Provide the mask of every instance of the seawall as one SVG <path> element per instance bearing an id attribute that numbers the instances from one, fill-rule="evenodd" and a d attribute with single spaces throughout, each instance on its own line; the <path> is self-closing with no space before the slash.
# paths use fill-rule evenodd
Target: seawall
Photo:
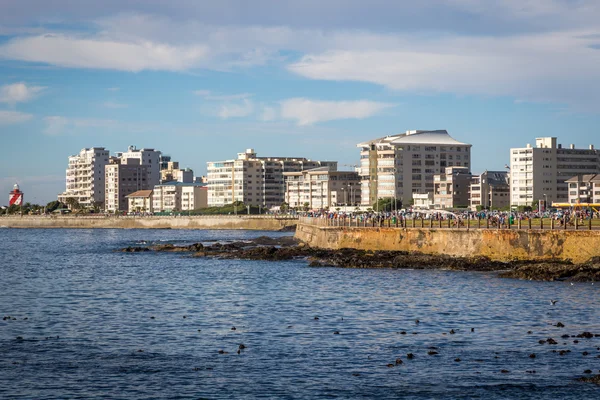
<path id="1" fill-rule="evenodd" d="M 84 229 L 95 228 L 130 229 L 232 229 L 265 230 L 275 231 L 285 229 L 291 229 L 297 224 L 298 218 L 266 216 L 239 216 L 183 216 L 179 217 L 164 216 L 144 217 L 122 216 L 118 217 L 92 216 L 46 216 L 0 217 L 0 227 L 17 228 L 80 228 Z"/>
<path id="2" fill-rule="evenodd" d="M 567 260 L 577 263 L 582 263 L 595 256 L 600 256 L 600 231 L 529 230 L 463 229 L 405 228 L 374 228 L 330 227 L 318 226 L 300 222 L 297 227 L 295 237 L 312 247 L 331 249 L 351 248 L 365 250 L 390 250 L 439 254 L 461 257 L 484 256 L 496 261 L 529 260 L 548 260 L 552 259 Z"/>

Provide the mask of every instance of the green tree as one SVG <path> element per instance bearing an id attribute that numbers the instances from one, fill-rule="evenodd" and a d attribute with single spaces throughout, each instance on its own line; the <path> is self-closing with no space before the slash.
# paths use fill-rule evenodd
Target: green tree
<path id="1" fill-rule="evenodd" d="M 72 210 L 79 210 L 81 207 L 80 203 L 75 198 L 71 197 L 70 197 L 65 200 L 68 207 Z"/>
<path id="2" fill-rule="evenodd" d="M 46 206 L 46 211 L 50 213 L 54 211 L 59 208 L 62 204 L 57 200 L 49 202 Z"/>
<path id="3" fill-rule="evenodd" d="M 393 209 L 398 209 L 398 210 L 402 208 L 402 202 L 400 199 L 388 198 L 380 198 L 377 202 L 373 204 L 373 209 L 376 210 L 385 212 L 389 212 L 395 210 Z"/>

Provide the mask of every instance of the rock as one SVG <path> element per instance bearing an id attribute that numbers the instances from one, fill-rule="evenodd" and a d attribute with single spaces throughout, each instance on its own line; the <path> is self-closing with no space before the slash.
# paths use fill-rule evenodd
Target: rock
<path id="1" fill-rule="evenodd" d="M 529 358 L 536 358 L 536 355 L 533 353 L 529 355 Z"/>
<path id="2" fill-rule="evenodd" d="M 528 331 L 527 334 L 532 334 L 532 331 Z"/>
<path id="3" fill-rule="evenodd" d="M 428 351 L 428 355 L 435 355 L 439 354 L 438 352 L 434 351 Z"/>
<path id="4" fill-rule="evenodd" d="M 454 361 L 457 362 L 461 362 L 461 359 L 459 358 L 455 358 Z"/>
<path id="5" fill-rule="evenodd" d="M 592 372 L 590 369 L 586 369 L 584 372 L 584 373 L 589 374 L 593 373 Z"/>
<path id="6" fill-rule="evenodd" d="M 560 337 L 564 339 L 569 338 L 569 335 L 568 334 L 565 334 Z"/>
<path id="7" fill-rule="evenodd" d="M 395 365 L 397 365 L 395 366 L 403 364 L 403 361 L 399 358 L 398 357 L 395 361 Z"/>
<path id="8" fill-rule="evenodd" d="M 408 353 L 407 355 L 407 359 L 412 359 L 414 358 L 414 354 L 412 353 Z"/>
<path id="9" fill-rule="evenodd" d="M 566 326 L 560 322 L 559 322 L 554 326 L 559 327 L 561 328 Z"/>
<path id="10" fill-rule="evenodd" d="M 544 344 L 547 342 L 544 340 L 539 340 L 538 343 L 540 344 Z"/>
<path id="11" fill-rule="evenodd" d="M 455 334 L 455 332 L 452 328 L 449 332 L 451 334 Z"/>
<path id="12" fill-rule="evenodd" d="M 588 332 L 584 332 L 582 333 L 577 335 L 576 337 L 579 338 L 592 338 L 595 336 L 592 333 Z"/>
<path id="13" fill-rule="evenodd" d="M 319 320 L 319 317 L 315 316 L 314 319 L 315 320 Z"/>
<path id="14" fill-rule="evenodd" d="M 592 383 L 599 385 L 600 385 L 600 375 L 595 375 L 597 376 L 589 377 L 583 377 L 576 379 L 581 382 Z"/>
<path id="15" fill-rule="evenodd" d="M 339 335 L 341 333 L 338 331 L 334 331 L 333 334 Z"/>
<path id="16" fill-rule="evenodd" d="M 584 356 L 586 356 L 590 354 L 586 351 L 585 351 L 581 354 Z"/>
<path id="17" fill-rule="evenodd" d="M 235 325 L 234 327 L 231 328 L 232 331 L 235 331 L 236 329 Z"/>
<path id="18" fill-rule="evenodd" d="M 246 349 L 246 346 L 244 344 L 240 344 L 238 348 L 241 350 Z"/>
<path id="19" fill-rule="evenodd" d="M 405 335 L 406 335 L 406 331 L 401 331 L 400 334 Z"/>
<path id="20" fill-rule="evenodd" d="M 554 345 L 558 344 L 554 339 L 550 338 L 549 338 L 545 341 L 549 344 Z"/>
<path id="21" fill-rule="evenodd" d="M 388 365 L 387 363 L 387 367 L 390 368 L 394 367 L 394 364 L 389 363 Z"/>
<path id="22" fill-rule="evenodd" d="M 504 369 L 503 370 L 502 368 L 501 373 L 508 373 L 511 371 Z"/>

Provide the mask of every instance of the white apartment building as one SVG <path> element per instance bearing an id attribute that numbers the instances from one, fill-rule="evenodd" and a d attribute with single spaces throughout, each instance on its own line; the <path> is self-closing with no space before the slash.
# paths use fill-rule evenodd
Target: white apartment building
<path id="1" fill-rule="evenodd" d="M 66 173 L 66 191 L 58 195 L 58 201 L 65 203 L 68 198 L 75 198 L 83 208 L 92 208 L 95 204 L 103 204 L 105 200 L 105 167 L 109 162 L 109 151 L 103 147 L 83 148 L 78 155 L 69 156 L 68 166 Z"/>
<path id="2" fill-rule="evenodd" d="M 420 194 L 434 192 L 434 174 L 438 174 L 444 171 L 446 167 L 456 166 L 465 167 L 470 171 L 471 163 L 471 149 L 472 145 L 460 142 L 451 137 L 446 130 L 411 130 L 401 134 L 388 136 L 358 144 L 361 159 L 360 168 L 360 175 L 362 179 L 361 194 L 361 205 L 368 206 L 374 204 L 378 198 L 395 198 L 402 201 L 402 205 L 408 205 L 415 193 Z"/>
<path id="3" fill-rule="evenodd" d="M 586 175 L 581 175 L 570 178 L 565 181 L 568 185 L 568 203 L 573 205 L 582 204 L 600 204 L 600 174 L 590 174 Z"/>
<path id="4" fill-rule="evenodd" d="M 480 175 L 477 175 L 472 178 L 470 186 L 470 206 L 471 210 L 476 211 L 478 207 L 481 209 L 498 210 L 510 206 L 510 195 L 509 174 L 505 171 L 486 171 Z"/>
<path id="5" fill-rule="evenodd" d="M 174 182 L 170 182 L 154 186 L 152 203 L 154 212 L 190 211 L 208 207 L 208 189 L 206 184 Z"/>
<path id="6" fill-rule="evenodd" d="M 330 171 L 327 166 L 318 168 L 296 172 L 284 172 L 285 190 L 285 202 L 292 208 L 303 207 L 307 205 L 309 209 L 323 209 L 327 208 L 331 209 L 341 207 L 353 210 L 355 206 L 360 205 L 360 178 L 357 172 L 351 171 Z"/>
<path id="7" fill-rule="evenodd" d="M 139 164 L 148 167 L 148 181 L 151 187 L 160 183 L 160 178 L 161 162 L 164 162 L 161 156 L 161 152 L 150 148 L 146 149 L 147 148 L 138 149 L 134 146 L 129 146 L 127 152 L 117 152 L 116 156 L 122 160 L 131 159 L 138 159 L 140 160 Z"/>
<path id="8" fill-rule="evenodd" d="M 511 206 L 531 206 L 541 200 L 546 200 L 549 205 L 554 202 L 561 203 L 568 203 L 568 186 L 566 180 L 576 175 L 594 174 L 600 172 L 600 152 L 590 145 L 588 149 L 577 149 L 572 143 L 568 149 L 557 143 L 557 137 L 536 138 L 536 147 L 532 147 L 529 143 L 525 148 L 510 148 L 510 198 Z"/>
<path id="9" fill-rule="evenodd" d="M 105 166 L 105 181 L 106 185 L 105 190 L 106 195 L 105 202 L 105 212 L 111 212 L 126 211 L 129 209 L 127 196 L 135 192 L 142 190 L 148 190 L 152 188 L 148 181 L 148 167 L 145 165 L 140 165 L 140 160 L 136 158 L 120 159 L 112 156 L 110 164 Z"/>
<path id="10" fill-rule="evenodd" d="M 153 190 L 141 190 L 130 194 L 126 196 L 128 203 L 128 212 L 147 212 L 151 213 L 154 211 L 153 206 L 152 197 L 153 199 Z"/>
<path id="11" fill-rule="evenodd" d="M 325 166 L 333 171 L 337 170 L 337 162 L 323 161 L 312 161 L 305 158 L 287 157 L 258 157 L 254 149 L 248 149 L 242 153 L 238 153 L 237 159 L 211 162 L 207 162 L 208 206 L 222 206 L 236 201 L 240 201 L 248 205 L 267 207 L 280 206 L 284 200 L 285 190 L 283 172 L 296 172 Z"/>

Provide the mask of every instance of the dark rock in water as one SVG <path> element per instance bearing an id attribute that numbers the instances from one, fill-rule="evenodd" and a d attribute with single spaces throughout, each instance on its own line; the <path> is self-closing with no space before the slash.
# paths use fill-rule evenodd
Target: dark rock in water
<path id="1" fill-rule="evenodd" d="M 388 365 L 387 363 L 387 367 L 390 368 L 394 367 L 394 364 L 389 363 Z"/>
<path id="2" fill-rule="evenodd" d="M 403 361 L 399 358 L 398 357 L 395 361 L 395 365 L 397 365 L 395 366 L 403 364 Z"/>
<path id="3" fill-rule="evenodd" d="M 536 355 L 533 353 L 529 355 L 529 358 L 536 358 Z"/>
<path id="4" fill-rule="evenodd" d="M 452 328 L 449 332 L 451 334 L 455 334 L 455 332 Z"/>
<path id="5" fill-rule="evenodd" d="M 534 374 L 537 372 L 534 370 L 527 370 L 526 373 Z"/>
<path id="6" fill-rule="evenodd" d="M 406 335 L 406 331 L 401 331 L 400 334 L 405 335 Z"/>
<path id="7" fill-rule="evenodd" d="M 544 340 L 539 340 L 538 343 L 540 344 L 544 344 L 547 342 Z"/>
<path id="8" fill-rule="evenodd" d="M 438 352 L 434 351 L 428 351 L 428 355 L 435 355 L 439 354 Z"/>
<path id="9" fill-rule="evenodd" d="M 414 358 L 414 354 L 412 353 L 408 353 L 407 355 L 407 359 L 412 359 Z"/>
<path id="10" fill-rule="evenodd" d="M 528 331 L 527 334 L 532 334 L 532 331 Z"/>
<path id="11" fill-rule="evenodd" d="M 231 328 L 232 331 L 235 331 L 236 329 L 235 325 L 234 327 Z"/>
<path id="12" fill-rule="evenodd" d="M 455 358 L 454 361 L 457 362 L 461 362 L 461 359 L 459 358 Z"/>
<path id="13" fill-rule="evenodd" d="M 339 335 L 341 333 L 338 331 L 334 331 L 333 334 Z"/>
<path id="14" fill-rule="evenodd" d="M 595 336 L 592 333 L 588 332 L 584 332 L 582 333 L 577 335 L 576 337 L 581 338 L 592 338 Z"/>
<path id="15" fill-rule="evenodd" d="M 508 373 L 511 371 L 504 369 L 503 370 L 502 368 L 501 373 Z"/>
<path id="16" fill-rule="evenodd" d="M 584 372 L 584 373 L 589 374 L 593 373 L 592 372 L 590 369 L 586 369 Z"/>
<path id="17" fill-rule="evenodd" d="M 592 383 L 599 385 L 600 385 L 600 375 L 595 375 L 597 376 L 589 377 L 583 377 L 576 379 L 581 382 Z M 586 371 L 585 373 L 587 373 Z M 590 372 L 591 374 L 591 371 Z"/>
<path id="18" fill-rule="evenodd" d="M 475 328 L 471 328 L 471 332 L 475 332 Z"/>
<path id="19" fill-rule="evenodd" d="M 584 356 L 586 356 L 590 354 L 586 351 L 585 351 L 581 354 Z"/>
<path id="20" fill-rule="evenodd" d="M 130 246 L 121 250 L 123 252 L 128 252 L 132 253 L 139 252 L 145 252 L 150 251 L 150 249 L 146 247 L 142 247 L 138 246 L 134 247 Z"/>
<path id="21" fill-rule="evenodd" d="M 562 335 L 561 338 L 565 339 L 570 337 L 569 336 L 568 334 L 564 334 L 566 335 Z"/>
<path id="22" fill-rule="evenodd" d="M 17 335 L 16 340 L 20 341 L 24 340 L 22 336 L 18 336 Z"/>
<path id="23" fill-rule="evenodd" d="M 549 338 L 545 341 L 549 344 L 554 345 L 558 344 L 554 339 L 550 338 Z"/>
<path id="24" fill-rule="evenodd" d="M 315 320 L 319 320 L 319 317 L 315 316 L 314 319 Z"/>
<path id="25" fill-rule="evenodd" d="M 238 348 L 241 350 L 246 349 L 246 346 L 244 344 L 240 344 Z"/>
<path id="26" fill-rule="evenodd" d="M 223 350 L 220 350 L 219 349 L 218 354 L 229 354 Z"/>
<path id="27" fill-rule="evenodd" d="M 561 328 L 566 326 L 560 322 L 559 322 L 554 326 L 559 327 Z"/>

